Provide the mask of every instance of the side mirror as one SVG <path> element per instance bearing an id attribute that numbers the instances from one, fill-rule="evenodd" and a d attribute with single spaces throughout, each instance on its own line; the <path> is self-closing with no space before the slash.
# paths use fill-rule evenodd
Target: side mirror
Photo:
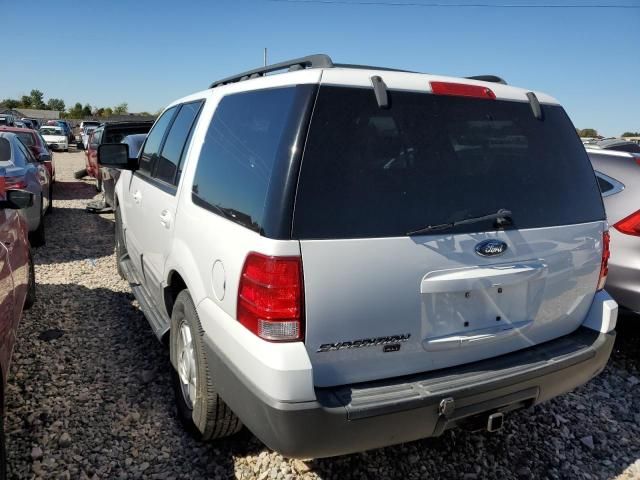
<path id="1" fill-rule="evenodd" d="M 49 153 L 40 155 L 38 160 L 41 162 L 51 161 L 51 156 Z"/>
<path id="2" fill-rule="evenodd" d="M 15 209 L 22 209 L 30 207 L 33 205 L 33 201 L 34 195 L 30 192 L 23 190 L 6 190 L 6 199 L 0 201 L 0 208 Z"/>
<path id="3" fill-rule="evenodd" d="M 126 170 L 136 170 L 138 167 L 138 163 L 137 159 L 129 159 L 129 146 L 126 144 L 119 143 L 115 144 L 103 144 L 98 146 L 97 159 L 99 165 L 109 167 Z"/>

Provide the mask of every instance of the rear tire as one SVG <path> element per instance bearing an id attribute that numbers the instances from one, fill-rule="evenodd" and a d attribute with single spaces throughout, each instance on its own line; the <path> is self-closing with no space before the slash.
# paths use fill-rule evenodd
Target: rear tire
<path id="1" fill-rule="evenodd" d="M 29 251 L 28 258 L 29 265 L 28 274 L 28 287 L 24 305 L 24 310 L 30 309 L 34 304 L 36 300 L 36 288 L 35 269 L 31 251 Z"/>
<path id="2" fill-rule="evenodd" d="M 51 181 L 49 187 L 49 203 L 46 214 L 51 214 L 53 211 L 53 181 Z"/>
<path id="3" fill-rule="evenodd" d="M 221 438 L 234 434 L 242 429 L 242 424 L 238 418 L 224 402 L 217 392 L 207 361 L 202 329 L 196 309 L 187 290 L 183 290 L 177 297 L 172 311 L 170 337 L 170 348 L 172 363 L 172 377 L 179 419 L 187 430 L 196 438 L 203 441 Z"/>
<path id="4" fill-rule="evenodd" d="M 6 452 L 5 447 L 4 422 L 4 416 L 0 414 L 0 480 L 5 480 L 7 477 Z"/>
<path id="5" fill-rule="evenodd" d="M 43 210 L 43 201 L 41 196 L 40 205 L 40 222 L 38 227 L 35 231 L 31 233 L 30 240 L 31 246 L 35 247 L 39 247 L 44 246 L 46 242 L 45 239 L 44 213 Z"/>
<path id="6" fill-rule="evenodd" d="M 115 251 L 117 271 L 121 278 L 126 279 L 126 277 L 120 262 L 123 257 L 127 255 L 127 251 L 124 236 L 120 208 L 119 210 L 119 206 L 115 211 Z"/>

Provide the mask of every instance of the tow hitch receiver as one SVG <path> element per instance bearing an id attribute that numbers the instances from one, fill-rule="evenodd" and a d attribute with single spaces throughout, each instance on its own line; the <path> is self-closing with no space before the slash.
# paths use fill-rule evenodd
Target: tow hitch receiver
<path id="1" fill-rule="evenodd" d="M 492 414 L 488 417 L 487 426 L 487 432 L 496 432 L 502 429 L 504 424 L 504 414 L 500 412 Z"/>

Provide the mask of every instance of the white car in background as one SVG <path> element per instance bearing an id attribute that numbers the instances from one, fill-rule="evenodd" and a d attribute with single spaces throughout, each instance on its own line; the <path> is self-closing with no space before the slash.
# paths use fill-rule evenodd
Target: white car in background
<path id="1" fill-rule="evenodd" d="M 46 142 L 49 147 L 54 150 L 62 150 L 66 152 L 68 151 L 69 147 L 67 135 L 66 135 L 61 127 L 48 125 L 40 128 L 40 133 Z"/>

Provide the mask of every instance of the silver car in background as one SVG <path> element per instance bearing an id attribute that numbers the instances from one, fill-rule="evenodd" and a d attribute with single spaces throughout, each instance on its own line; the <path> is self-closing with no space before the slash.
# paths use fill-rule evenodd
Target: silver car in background
<path id="1" fill-rule="evenodd" d="M 596 173 L 604 201 L 610 228 L 611 255 L 609 263 L 609 274 L 606 285 L 607 290 L 621 306 L 636 312 L 640 312 L 640 156 L 624 152 L 586 148 Z"/>
<path id="2" fill-rule="evenodd" d="M 8 132 L 0 132 L 0 175 L 4 181 L 7 189 L 14 189 L 25 190 L 33 193 L 34 197 L 32 206 L 19 211 L 27 220 L 31 245 L 35 247 L 44 245 L 45 241 L 44 222 L 44 215 L 51 209 L 50 186 L 50 176 L 45 165 L 37 160 L 16 134 Z"/>

